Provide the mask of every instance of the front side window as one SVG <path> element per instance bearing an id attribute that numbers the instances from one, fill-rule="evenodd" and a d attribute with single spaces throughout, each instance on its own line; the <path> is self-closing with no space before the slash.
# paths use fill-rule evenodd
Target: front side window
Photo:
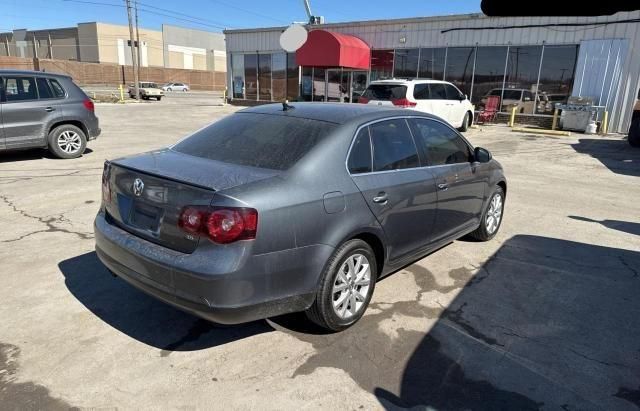
<path id="1" fill-rule="evenodd" d="M 419 167 L 419 159 L 416 147 L 405 119 L 395 119 L 374 123 L 370 127 L 371 142 L 373 146 L 373 171 L 384 171 Z"/>
<path id="2" fill-rule="evenodd" d="M 7 102 L 22 101 L 33 100 L 37 99 L 37 94 L 35 80 L 33 77 L 4 77 L 3 82 Z"/>
<path id="3" fill-rule="evenodd" d="M 175 151 L 197 157 L 233 164 L 276 170 L 285 170 L 291 167 L 325 138 L 335 128 L 335 124 L 322 121 L 278 115 L 272 115 L 253 113 L 237 113 L 218 121 L 199 131 L 172 147 Z"/>
<path id="4" fill-rule="evenodd" d="M 348 169 L 351 174 L 357 174 L 371 172 L 371 150 L 369 134 L 369 127 L 363 127 L 358 134 L 352 146 L 348 162 Z"/>
<path id="5" fill-rule="evenodd" d="M 428 165 L 433 166 L 471 162 L 471 153 L 469 147 L 463 139 L 451 128 L 437 121 L 426 119 L 414 119 L 409 120 L 414 135 L 416 139 L 416 143 L 420 148 L 421 152 L 425 155 Z"/>
<path id="6" fill-rule="evenodd" d="M 458 89 L 451 85 L 445 84 L 446 93 L 448 101 L 449 100 L 461 100 L 462 96 L 461 92 Z"/>
<path id="7" fill-rule="evenodd" d="M 430 99 L 441 100 L 445 100 L 447 99 L 447 95 L 445 85 L 444 83 L 433 83 L 429 85 L 430 87 Z"/>

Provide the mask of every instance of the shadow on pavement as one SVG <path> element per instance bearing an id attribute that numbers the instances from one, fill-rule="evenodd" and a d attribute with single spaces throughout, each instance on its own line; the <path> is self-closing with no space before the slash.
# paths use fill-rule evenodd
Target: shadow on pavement
<path id="1" fill-rule="evenodd" d="M 576 152 L 589 155 L 594 158 L 598 159 L 601 163 L 614 173 L 632 176 L 640 176 L 640 149 L 631 147 L 626 140 L 598 139 L 580 139 L 578 144 L 571 144 Z"/>
<path id="2" fill-rule="evenodd" d="M 587 222 L 598 223 L 609 229 L 620 231 L 631 234 L 635 235 L 640 236 L 640 223 L 616 220 L 603 220 L 601 221 L 579 216 L 573 216 L 571 215 L 567 217 L 575 220 Z"/>
<path id="3" fill-rule="evenodd" d="M 45 149 L 34 148 L 36 149 L 24 149 L 16 150 L 0 151 L 0 163 L 16 162 L 43 159 L 52 159 L 59 160 Z M 93 150 L 89 148 L 86 148 L 83 154 L 84 156 L 93 152 Z"/>
<path id="4" fill-rule="evenodd" d="M 124 281 L 111 275 L 99 260 L 95 252 L 90 252 L 61 262 L 58 266 L 65 278 L 65 284 L 75 298 L 102 320 L 119 331 L 139 341 L 162 350 L 163 357 L 174 351 L 192 351 L 218 346 L 244 338 L 273 330 L 264 320 L 243 325 L 228 327 L 220 326 L 178 310 L 139 291 Z"/>
<path id="5" fill-rule="evenodd" d="M 640 252 L 599 246 L 537 236 L 519 235 L 507 240 L 442 312 L 431 329 L 417 340 L 407 360 L 397 365 L 397 380 L 391 376 L 379 376 L 379 386 L 373 390 L 384 406 L 425 406 L 437 409 L 537 409 L 543 407 L 553 409 L 630 409 L 640 405 L 640 330 Z M 419 333 L 405 331 L 399 338 L 412 339 Z M 389 352 L 399 358 L 401 354 Z"/>

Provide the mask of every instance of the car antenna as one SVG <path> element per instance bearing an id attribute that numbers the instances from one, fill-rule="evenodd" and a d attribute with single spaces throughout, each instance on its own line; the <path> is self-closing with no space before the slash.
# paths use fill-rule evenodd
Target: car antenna
<path id="1" fill-rule="evenodd" d="M 295 107 L 288 104 L 288 100 L 286 100 L 282 103 L 283 109 L 283 111 L 288 111 L 290 109 L 294 109 Z"/>

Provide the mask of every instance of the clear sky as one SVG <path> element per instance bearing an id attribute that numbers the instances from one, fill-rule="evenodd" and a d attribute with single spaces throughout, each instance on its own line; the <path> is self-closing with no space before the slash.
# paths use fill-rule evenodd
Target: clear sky
<path id="1" fill-rule="evenodd" d="M 163 23 L 212 31 L 220 31 L 224 28 L 244 28 L 286 25 L 294 21 L 302 22 L 307 20 L 302 0 L 138 0 L 140 11 L 139 16 L 140 26 L 153 29 L 159 29 Z M 123 0 L 0 0 L 0 31 L 8 31 L 19 28 L 34 29 L 65 27 L 71 27 L 80 22 L 98 21 L 107 23 L 126 24 L 127 18 Z M 480 12 L 480 0 L 403 0 L 399 1 L 381 0 L 310 0 L 313 15 L 324 15 L 327 22 L 442 15 Z"/>

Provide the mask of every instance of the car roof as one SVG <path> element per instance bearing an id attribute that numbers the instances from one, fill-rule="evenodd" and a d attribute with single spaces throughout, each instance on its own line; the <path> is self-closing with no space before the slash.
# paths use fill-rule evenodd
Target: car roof
<path id="1" fill-rule="evenodd" d="M 401 79 L 391 78 L 393 79 L 377 80 L 373 81 L 369 84 L 405 84 L 410 83 L 419 84 L 430 83 L 435 84 L 439 83 L 452 84 L 449 82 L 440 80 L 432 79 Z"/>
<path id="2" fill-rule="evenodd" d="M 429 114 L 395 107 L 361 104 L 337 103 L 311 102 L 292 102 L 288 104 L 294 108 L 284 111 L 282 103 L 268 104 L 256 106 L 239 111 L 238 113 L 251 113 L 277 115 L 309 119 L 339 124 L 345 124 L 358 119 L 365 121 L 369 121 L 393 116 L 412 115 L 417 115 L 427 117 L 436 117 Z"/>
<path id="3" fill-rule="evenodd" d="M 22 76 L 27 75 L 31 76 L 36 75 L 48 76 L 62 78 L 70 78 L 70 76 L 66 74 L 40 71 L 24 70 L 0 69 L 0 75 L 18 75 Z"/>

